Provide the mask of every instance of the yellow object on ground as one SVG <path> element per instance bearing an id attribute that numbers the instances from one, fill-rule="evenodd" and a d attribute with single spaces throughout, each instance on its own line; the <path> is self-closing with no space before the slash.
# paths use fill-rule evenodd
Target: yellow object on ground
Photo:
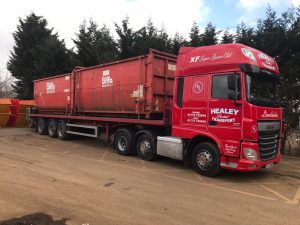
<path id="1" fill-rule="evenodd" d="M 0 99 L 0 127 L 4 127 L 6 126 L 10 116 L 10 110 L 11 100 L 9 99 Z"/>
<path id="2" fill-rule="evenodd" d="M 27 109 L 34 106 L 35 104 L 34 100 L 28 100 L 8 99 L 0 99 L 0 127 L 4 127 L 8 126 L 10 127 L 14 127 L 19 126 L 17 127 L 22 127 L 27 125 L 26 117 L 27 111 Z"/>
<path id="3" fill-rule="evenodd" d="M 28 107 L 29 108 L 34 106 L 35 105 L 34 100 L 20 100 L 19 103 L 19 112 L 17 120 L 15 126 L 25 126 L 27 125 L 26 116 Z"/>

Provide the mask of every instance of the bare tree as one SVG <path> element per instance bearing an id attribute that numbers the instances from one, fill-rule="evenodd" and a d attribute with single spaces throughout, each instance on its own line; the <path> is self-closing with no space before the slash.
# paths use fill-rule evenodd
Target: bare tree
<path id="1" fill-rule="evenodd" d="M 14 80 L 12 76 L 7 72 L 5 72 L 2 70 L 0 70 L 0 98 L 14 98 L 15 96 L 15 94 L 13 90 L 12 86 L 14 82 Z"/>

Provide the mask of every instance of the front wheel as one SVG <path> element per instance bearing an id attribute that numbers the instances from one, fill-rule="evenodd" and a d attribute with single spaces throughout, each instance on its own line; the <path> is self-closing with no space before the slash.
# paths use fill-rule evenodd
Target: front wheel
<path id="1" fill-rule="evenodd" d="M 140 158 L 147 161 L 150 161 L 155 159 L 157 155 L 156 151 L 156 147 L 155 140 L 153 136 L 149 134 L 142 134 L 138 137 L 137 146 L 137 152 Z"/>
<path id="2" fill-rule="evenodd" d="M 221 170 L 220 165 L 220 155 L 218 149 L 215 144 L 208 142 L 204 142 L 195 146 L 193 150 L 192 157 L 192 162 L 194 170 L 200 174 L 205 176 L 209 176 L 211 177 L 215 176 L 219 174 Z"/>

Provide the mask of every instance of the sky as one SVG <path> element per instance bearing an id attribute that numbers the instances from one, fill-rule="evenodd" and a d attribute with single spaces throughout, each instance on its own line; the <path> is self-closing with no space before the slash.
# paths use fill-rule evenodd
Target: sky
<path id="1" fill-rule="evenodd" d="M 277 12 L 280 13 L 291 7 L 300 5 L 300 0 L 183 0 L 87 0 L 83 1 L 75 0 L 54 0 L 50 1 L 44 0 L 11 0 L 2 2 L 0 10 L 0 71 L 5 71 L 8 59 L 14 45 L 12 34 L 15 31 L 18 24 L 19 18 L 24 18 L 32 12 L 47 19 L 49 28 L 53 27 L 55 32 L 58 32 L 60 38 L 65 40 L 67 47 L 72 49 L 73 45 L 72 39 L 76 38 L 75 32 L 78 32 L 79 26 L 84 20 L 94 19 L 99 25 L 106 24 L 113 32 L 114 28 L 114 23 L 120 23 L 128 15 L 131 27 L 137 29 L 146 24 L 150 17 L 155 25 L 159 27 L 164 26 L 169 34 L 173 35 L 177 32 L 187 37 L 192 25 L 194 21 L 203 29 L 208 22 L 212 22 L 218 29 L 226 29 L 235 30 L 236 25 L 243 21 L 250 26 L 255 26 L 257 18 L 263 18 L 265 14 L 265 10 L 268 4 Z"/>

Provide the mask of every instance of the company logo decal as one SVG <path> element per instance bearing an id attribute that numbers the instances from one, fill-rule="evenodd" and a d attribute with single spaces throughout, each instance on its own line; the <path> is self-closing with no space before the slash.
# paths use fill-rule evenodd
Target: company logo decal
<path id="1" fill-rule="evenodd" d="M 225 144 L 225 150 L 227 154 L 234 154 L 237 150 L 237 146 L 233 145 Z"/>
<path id="2" fill-rule="evenodd" d="M 213 61 L 225 59 L 230 58 L 233 56 L 233 52 L 226 52 L 222 55 L 218 55 L 215 53 L 210 56 L 202 55 L 195 56 L 191 57 L 190 62 L 191 63 L 195 63 L 200 62 L 204 63 L 205 62 L 213 62 Z"/>
<path id="3" fill-rule="evenodd" d="M 222 114 L 233 115 L 237 115 L 239 111 L 240 110 L 235 109 L 223 108 L 212 108 L 211 110 L 211 114 Z"/>
<path id="4" fill-rule="evenodd" d="M 48 94 L 55 93 L 55 86 L 54 82 L 47 82 L 46 85 L 46 93 Z"/>
<path id="5" fill-rule="evenodd" d="M 110 72 L 109 70 L 105 70 L 103 71 L 102 82 L 102 87 L 109 87 L 113 86 L 113 80 L 110 76 Z"/>
<path id="6" fill-rule="evenodd" d="M 193 88 L 192 87 L 193 92 L 197 94 L 202 93 L 203 89 L 203 85 L 202 81 L 198 81 L 194 83 Z"/>
<path id="7" fill-rule="evenodd" d="M 252 133 L 256 133 L 257 131 L 257 126 L 256 125 L 252 125 L 251 130 Z"/>
<path id="8" fill-rule="evenodd" d="M 275 60 L 269 56 L 261 52 L 257 54 L 259 55 L 258 56 L 261 61 L 261 64 L 265 67 L 269 69 L 274 70 L 276 69 L 274 65 L 276 64 Z"/>
<path id="9" fill-rule="evenodd" d="M 277 112 L 270 111 L 272 112 L 268 113 L 267 111 L 268 110 L 265 110 L 261 117 L 264 118 L 268 117 L 271 118 L 278 118 L 279 117 Z"/>
<path id="10" fill-rule="evenodd" d="M 254 61 L 257 61 L 252 51 L 246 48 L 241 48 L 242 53 L 248 58 Z"/>
<path id="11" fill-rule="evenodd" d="M 265 60 L 265 64 L 266 63 L 269 65 L 273 65 L 275 62 L 275 60 L 269 56 L 261 52 L 259 53 L 258 54 L 259 59 L 261 59 Z"/>
<path id="12" fill-rule="evenodd" d="M 176 71 L 176 65 L 170 64 L 168 64 L 168 70 L 172 71 Z"/>
<path id="13" fill-rule="evenodd" d="M 236 116 L 238 114 L 239 110 L 235 109 L 225 108 L 212 108 L 211 110 L 211 114 L 215 116 L 212 116 L 212 120 L 217 122 L 230 123 L 234 123 L 236 122 L 236 118 L 232 118 L 232 116 Z"/>

